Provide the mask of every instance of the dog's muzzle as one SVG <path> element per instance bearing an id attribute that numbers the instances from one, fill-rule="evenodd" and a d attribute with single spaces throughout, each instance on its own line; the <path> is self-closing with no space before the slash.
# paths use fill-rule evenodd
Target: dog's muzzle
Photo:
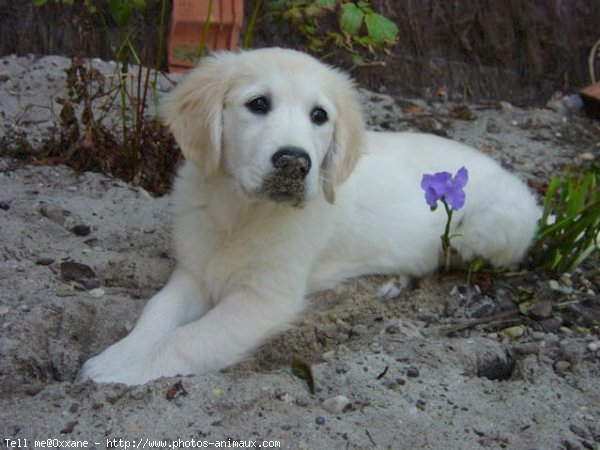
<path id="1" fill-rule="evenodd" d="M 273 201 L 282 202 L 290 201 L 300 203 L 304 199 L 305 193 L 305 180 L 311 168 L 311 159 L 307 152 L 300 148 L 296 147 L 282 147 L 270 158 L 274 169 L 264 178 L 261 188 L 261 193 Z"/>

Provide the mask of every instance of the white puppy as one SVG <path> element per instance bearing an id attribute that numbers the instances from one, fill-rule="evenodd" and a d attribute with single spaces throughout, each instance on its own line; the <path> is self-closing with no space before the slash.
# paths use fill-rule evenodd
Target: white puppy
<path id="1" fill-rule="evenodd" d="M 266 49 L 237 53 L 219 53 L 206 59 L 170 94 L 163 113 L 188 162 L 181 169 L 173 193 L 174 231 L 177 266 L 168 284 L 149 301 L 131 334 L 85 364 L 81 376 L 101 382 L 143 383 L 161 376 L 210 372 L 241 360 L 269 337 L 285 329 L 304 307 L 306 294 L 337 285 L 348 278 L 373 273 L 419 276 L 437 269 L 440 258 L 440 237 L 447 219 L 442 207 L 431 213 L 419 183 L 423 174 L 441 171 L 454 172 L 463 165 L 469 170 L 465 207 L 455 213 L 453 232 L 462 234 L 452 241 L 464 261 L 480 256 L 499 266 L 512 265 L 522 257 L 532 238 L 538 215 L 537 203 L 524 184 L 487 157 L 459 143 L 426 134 L 365 132 L 357 93 L 348 77 L 307 55 L 285 49 Z"/>

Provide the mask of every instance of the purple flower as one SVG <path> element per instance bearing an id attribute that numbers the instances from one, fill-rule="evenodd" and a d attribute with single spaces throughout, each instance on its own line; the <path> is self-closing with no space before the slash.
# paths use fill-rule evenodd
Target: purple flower
<path id="1" fill-rule="evenodd" d="M 437 206 L 437 202 L 441 200 L 447 202 L 451 209 L 455 211 L 463 207 L 465 200 L 465 194 L 463 189 L 468 180 L 468 171 L 464 166 L 459 169 L 454 177 L 448 172 L 440 172 L 433 174 L 424 174 L 420 185 L 425 192 L 425 198 L 428 205 L 434 210 Z"/>

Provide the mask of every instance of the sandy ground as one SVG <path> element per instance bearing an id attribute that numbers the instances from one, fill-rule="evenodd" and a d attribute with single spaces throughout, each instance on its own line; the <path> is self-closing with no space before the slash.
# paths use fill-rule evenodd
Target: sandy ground
<path id="1" fill-rule="evenodd" d="M 53 125 L 49 99 L 61 94 L 67 60 L 59 57 L 7 57 L 0 59 L 0 100 L 4 143 L 0 156 L 0 447 L 34 448 L 34 439 L 47 441 L 50 449 L 87 441 L 84 448 L 148 448 L 155 444 L 163 448 L 235 445 L 276 446 L 293 449 L 468 449 L 600 449 L 600 343 L 592 328 L 600 321 L 599 280 L 579 272 L 560 277 L 531 273 L 479 277 L 469 284 L 466 273 L 438 274 L 402 287 L 394 277 L 365 277 L 311 298 L 311 306 L 290 331 L 270 341 L 250 360 L 212 375 L 162 379 L 137 387 L 74 382 L 82 362 L 129 332 L 146 300 L 165 282 L 173 265 L 169 247 L 168 197 L 154 198 L 144 190 L 100 174 L 87 173 L 77 176 L 68 168 L 27 165 L 10 157 L 10 134 L 22 130 L 34 144 Z M 364 92 L 370 128 L 431 131 L 464 141 L 490 154 L 526 179 L 542 183 L 561 167 L 600 157 L 600 130 L 597 123 L 543 109 L 525 111 L 509 104 L 474 106 L 461 110 L 442 102 L 396 101 L 384 95 Z M 298 355 L 312 365 L 316 391 L 312 395 L 305 381 L 293 375 L 289 360 Z M 514 302 L 528 295 L 541 305 L 534 314 L 520 315 Z M 448 333 L 448 326 L 467 325 Z"/>

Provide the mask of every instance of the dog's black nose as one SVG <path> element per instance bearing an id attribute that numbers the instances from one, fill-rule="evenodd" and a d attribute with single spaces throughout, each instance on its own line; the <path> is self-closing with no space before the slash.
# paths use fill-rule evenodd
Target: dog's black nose
<path id="1" fill-rule="evenodd" d="M 271 160 L 274 167 L 278 169 L 292 169 L 296 168 L 301 172 L 303 179 L 309 173 L 311 166 L 311 159 L 307 152 L 301 148 L 289 146 L 291 147 L 282 147 L 273 155 Z"/>

